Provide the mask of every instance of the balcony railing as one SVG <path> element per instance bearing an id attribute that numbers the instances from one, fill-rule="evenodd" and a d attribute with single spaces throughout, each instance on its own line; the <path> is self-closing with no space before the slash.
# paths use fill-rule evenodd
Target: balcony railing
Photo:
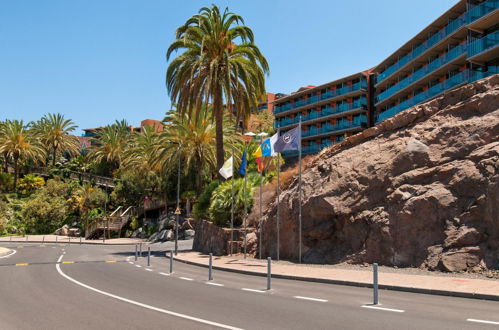
<path id="1" fill-rule="evenodd" d="M 366 98 L 361 98 L 351 103 L 343 103 L 336 107 L 327 107 L 319 111 L 313 111 L 307 115 L 302 117 L 302 122 L 306 122 L 311 120 L 336 114 L 346 112 L 364 107 L 367 107 L 367 103 Z M 284 127 L 290 125 L 299 123 L 299 116 L 294 117 L 296 118 L 290 119 L 276 120 L 274 125 L 276 129 L 279 127 Z"/>
<path id="2" fill-rule="evenodd" d="M 401 58 L 395 63 L 390 66 L 385 70 L 378 75 L 377 80 L 378 83 L 390 76 L 406 64 L 420 55 L 425 51 L 432 47 L 439 42 L 444 39 L 458 29 L 466 24 L 466 13 L 463 13 L 462 15 L 448 23 L 446 26 L 431 36 L 424 42 L 416 47 L 410 52 Z"/>
<path id="3" fill-rule="evenodd" d="M 481 53 L 498 45 L 499 45 L 499 30 L 494 32 L 479 39 L 475 39 L 471 41 L 468 45 L 468 57 L 471 57 Z"/>
<path id="4" fill-rule="evenodd" d="M 280 113 L 288 110 L 315 103 L 331 98 L 339 96 L 355 91 L 367 88 L 367 81 L 363 80 L 349 86 L 345 86 L 341 88 L 318 95 L 313 96 L 307 99 L 301 100 L 294 103 L 274 107 L 274 113 Z"/>
<path id="5" fill-rule="evenodd" d="M 400 81 L 377 96 L 376 101 L 378 103 L 387 98 L 411 84 L 417 81 L 432 72 L 443 66 L 458 57 L 466 53 L 467 49 L 466 44 L 462 44 L 453 48 L 447 53 L 445 55 L 434 60 L 427 65 L 414 72 L 413 74 Z"/>
<path id="6" fill-rule="evenodd" d="M 469 70 L 466 70 L 451 77 L 447 80 L 433 86 L 427 90 L 420 93 L 409 99 L 404 101 L 399 104 L 388 109 L 380 114 L 377 120 L 378 123 L 410 107 L 420 103 L 433 97 L 445 91 L 463 83 L 469 82 L 470 74 Z"/>
<path id="7" fill-rule="evenodd" d="M 315 127 L 311 127 L 308 131 L 302 131 L 302 137 L 308 137 L 320 135 L 342 130 L 353 128 L 360 128 L 363 123 L 367 123 L 367 119 L 366 116 L 360 116 L 351 122 L 346 121 L 342 121 L 335 125 L 328 123 L 319 128 Z"/>
<path id="8" fill-rule="evenodd" d="M 499 0 L 489 0 L 485 2 L 484 2 L 469 9 L 467 13 L 467 22 L 470 23 L 478 19 L 499 8 Z"/>

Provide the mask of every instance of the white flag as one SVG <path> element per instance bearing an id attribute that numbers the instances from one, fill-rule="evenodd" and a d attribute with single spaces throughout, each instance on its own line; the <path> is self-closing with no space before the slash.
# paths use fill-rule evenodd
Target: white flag
<path id="1" fill-rule="evenodd" d="M 225 179 L 227 179 L 233 176 L 233 158 L 232 156 L 227 160 L 226 160 L 219 172 Z"/>

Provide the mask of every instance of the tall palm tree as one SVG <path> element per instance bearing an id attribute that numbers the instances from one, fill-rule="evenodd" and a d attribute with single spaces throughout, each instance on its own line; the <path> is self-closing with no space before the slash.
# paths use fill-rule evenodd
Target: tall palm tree
<path id="1" fill-rule="evenodd" d="M 17 188 L 17 181 L 19 174 L 19 168 L 20 162 L 30 160 L 34 162 L 34 163 L 41 162 L 45 156 L 45 151 L 38 138 L 28 129 L 28 125 L 25 125 L 23 121 L 13 120 L 7 120 L 0 128 L 0 153 L 6 155 L 8 159 L 12 161 L 12 165 L 14 169 L 14 192 Z"/>
<path id="2" fill-rule="evenodd" d="M 64 152 L 68 152 L 73 155 L 77 154 L 79 147 L 79 142 L 77 137 L 71 134 L 77 127 L 71 119 L 65 119 L 64 115 L 59 113 L 55 114 L 50 113 L 43 116 L 40 120 L 33 124 L 33 128 L 40 138 L 44 145 L 47 151 L 47 155 L 51 155 L 53 167 L 56 163 L 57 155 Z"/>
<path id="3" fill-rule="evenodd" d="M 210 8 L 204 7 L 176 30 L 176 39 L 169 47 L 166 54 L 168 61 L 173 52 L 182 51 L 169 65 L 166 74 L 166 85 L 172 100 L 180 113 L 195 111 L 195 117 L 198 117 L 203 105 L 212 104 L 213 114 L 216 130 L 216 164 L 219 169 L 224 163 L 223 131 L 224 108 L 232 112 L 235 105 L 238 115 L 237 120 L 257 106 L 257 100 L 265 93 L 265 74 L 269 73 L 268 62 L 255 44 L 252 30 L 245 25 L 242 17 L 233 13 L 229 12 L 227 7 L 222 13 L 218 7 L 214 5 Z"/>
<path id="4" fill-rule="evenodd" d="M 166 124 L 165 129 L 162 133 L 158 144 L 157 155 L 157 161 L 166 169 L 172 171 L 176 170 L 178 165 L 179 157 L 181 161 L 184 175 L 191 171 L 195 172 L 196 184 L 196 190 L 201 191 L 204 177 L 211 177 L 212 173 L 217 173 L 218 166 L 216 160 L 216 129 L 210 117 L 212 110 L 206 107 L 202 107 L 198 117 L 188 113 L 182 114 L 172 111 L 165 119 Z M 240 138 L 238 140 L 234 127 L 228 119 L 224 120 L 223 131 L 224 146 L 228 150 L 234 149 L 239 150 Z"/>

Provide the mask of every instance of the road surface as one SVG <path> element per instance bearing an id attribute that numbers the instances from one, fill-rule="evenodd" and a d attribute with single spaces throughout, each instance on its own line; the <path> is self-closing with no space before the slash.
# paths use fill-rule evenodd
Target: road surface
<path id="1" fill-rule="evenodd" d="M 169 274 L 169 261 L 163 254 L 172 247 L 171 243 L 152 246 L 151 266 L 147 267 L 147 257 L 134 261 L 134 246 L 99 246 L 47 244 L 0 244 L 17 252 L 0 259 L 0 329 L 258 329 L 499 329 L 499 302 L 380 290 L 380 305 L 371 306 L 372 289 L 278 279 L 272 279 L 272 289 L 267 291 L 266 278 L 219 271 L 214 271 L 212 281 L 208 281 L 207 269 L 175 262 L 173 274 Z M 180 243 L 180 248 L 190 248 L 191 241 Z"/>

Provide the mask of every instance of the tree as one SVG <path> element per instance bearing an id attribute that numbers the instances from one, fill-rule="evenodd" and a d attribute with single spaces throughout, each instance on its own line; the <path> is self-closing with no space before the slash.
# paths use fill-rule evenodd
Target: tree
<path id="1" fill-rule="evenodd" d="M 130 134 L 131 134 L 129 126 L 125 121 L 121 121 L 103 128 L 99 131 L 97 137 L 93 140 L 97 143 L 89 153 L 89 158 L 93 158 L 97 162 L 107 162 L 112 172 L 113 171 L 119 168 L 129 141 Z"/>
<path id="2" fill-rule="evenodd" d="M 265 76 L 269 71 L 267 61 L 255 44 L 252 30 L 245 25 L 242 17 L 233 13 L 229 12 L 227 7 L 222 14 L 215 4 L 211 8 L 203 7 L 198 14 L 188 19 L 185 24 L 179 27 L 176 32 L 176 39 L 169 47 L 167 51 L 167 59 L 169 60 L 173 52 L 184 51 L 171 61 L 166 73 L 166 85 L 169 93 L 179 112 L 184 113 L 195 112 L 195 118 L 199 117 L 203 105 L 211 104 L 216 128 L 216 164 L 218 169 L 225 163 L 223 134 L 224 106 L 231 112 L 237 108 L 237 121 L 248 114 L 250 110 L 257 107 L 257 101 L 265 93 Z"/>
<path id="3" fill-rule="evenodd" d="M 34 134 L 28 130 L 28 126 L 22 121 L 14 120 L 7 120 L 0 128 L 0 153 L 6 155 L 12 162 L 14 170 L 14 191 L 17 191 L 17 181 L 19 174 L 19 168 L 20 162 L 29 160 L 35 163 L 43 161 L 45 155 L 45 151 L 41 144 Z"/>
<path id="4" fill-rule="evenodd" d="M 70 135 L 77 127 L 72 120 L 66 119 L 61 113 L 53 114 L 49 113 L 41 118 L 40 120 L 33 124 L 33 128 L 36 133 L 43 143 L 47 151 L 47 156 L 50 155 L 52 159 L 52 166 L 55 166 L 57 154 L 61 154 L 64 152 L 68 152 L 73 155 L 77 154 L 79 147 L 79 142 L 77 136 Z"/>
<path id="5" fill-rule="evenodd" d="M 198 117 L 188 113 L 181 114 L 177 112 L 171 112 L 165 119 L 167 123 L 164 130 L 161 135 L 157 150 L 158 160 L 167 171 L 176 173 L 178 166 L 179 156 L 181 162 L 184 175 L 188 175 L 189 171 L 193 171 L 195 178 L 195 187 L 198 192 L 201 192 L 204 178 L 210 178 L 218 169 L 216 159 L 216 129 L 209 117 L 211 107 L 202 107 Z M 238 139 L 234 128 L 227 118 L 222 126 L 225 145 L 226 149 L 234 148 L 239 151 L 240 140 Z"/>

